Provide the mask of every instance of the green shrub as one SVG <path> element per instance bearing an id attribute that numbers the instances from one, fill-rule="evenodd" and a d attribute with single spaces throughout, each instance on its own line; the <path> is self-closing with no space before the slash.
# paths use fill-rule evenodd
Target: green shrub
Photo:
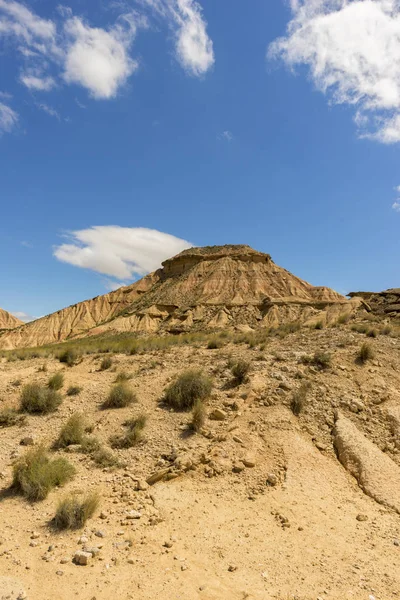
<path id="1" fill-rule="evenodd" d="M 109 357 L 104 357 L 100 365 L 100 371 L 104 371 L 110 369 L 113 363 L 113 362 L 111 358 Z"/>
<path id="2" fill-rule="evenodd" d="M 76 386 L 70 386 L 67 391 L 66 394 L 68 396 L 72 396 L 79 395 L 82 390 L 82 387 Z"/>
<path id="3" fill-rule="evenodd" d="M 247 361 L 243 360 L 239 360 L 232 366 L 231 371 L 237 384 L 241 384 L 245 382 L 251 367 L 251 363 Z"/>
<path id="4" fill-rule="evenodd" d="M 65 363 L 69 366 L 72 367 L 76 362 L 78 358 L 78 354 L 77 353 L 73 348 L 69 348 L 64 351 L 60 354 L 58 358 L 61 363 Z"/>
<path id="5" fill-rule="evenodd" d="M 24 496 L 29 500 L 36 501 L 46 498 L 52 488 L 62 485 L 71 479 L 75 472 L 74 467 L 64 458 L 51 459 L 43 447 L 31 448 L 27 453 L 16 462 L 13 469 L 13 479 L 12 488 L 16 491 Z"/>
<path id="6" fill-rule="evenodd" d="M 20 400 L 21 406 L 21 410 L 25 412 L 32 413 L 46 414 L 55 411 L 62 402 L 62 398 L 60 394 L 54 390 L 45 387 L 37 383 L 31 383 L 33 384 L 28 384 L 23 387 Z"/>
<path id="7" fill-rule="evenodd" d="M 68 446 L 78 444 L 82 444 L 83 440 L 85 436 L 85 421 L 83 415 L 79 413 L 75 413 L 70 417 L 66 423 L 62 428 L 58 438 L 55 443 L 55 447 L 60 448 L 64 448 Z"/>
<path id="8" fill-rule="evenodd" d="M 96 493 L 90 493 L 81 498 L 76 494 L 71 494 L 67 496 L 59 502 L 53 522 L 55 528 L 60 530 L 71 529 L 79 529 L 83 527 L 88 519 L 92 517 L 95 512 L 98 508 L 100 501 L 99 495 Z"/>
<path id="9" fill-rule="evenodd" d="M 207 348 L 210 349 L 219 349 L 223 347 L 225 345 L 223 340 L 218 338 L 214 338 L 210 339 L 207 345 Z"/>
<path id="10" fill-rule="evenodd" d="M 358 354 L 358 360 L 362 363 L 364 363 L 368 361 L 373 359 L 375 355 L 372 347 L 370 343 L 366 342 L 364 342 L 361 347 Z"/>
<path id="11" fill-rule="evenodd" d="M 300 361 L 305 364 L 312 365 L 322 370 L 330 367 L 332 362 L 332 357 L 329 353 L 321 351 L 316 351 L 313 356 L 303 356 Z"/>
<path id="12" fill-rule="evenodd" d="M 204 427 L 206 419 L 206 409 L 204 404 L 202 400 L 197 400 L 194 405 L 192 409 L 192 417 L 188 427 L 195 432 L 198 432 Z"/>
<path id="13" fill-rule="evenodd" d="M 116 456 L 107 448 L 101 446 L 97 451 L 92 454 L 92 458 L 97 466 L 104 468 L 107 468 L 120 466 L 120 462 Z"/>
<path id="14" fill-rule="evenodd" d="M 164 400 L 167 405 L 177 410 L 187 410 L 192 408 L 197 400 L 204 400 L 210 395 L 212 387 L 212 383 L 210 379 L 199 370 L 188 370 L 179 375 L 176 380 L 169 385 L 165 391 L 165 395 Z"/>
<path id="15" fill-rule="evenodd" d="M 291 402 L 290 407 L 294 415 L 299 416 L 303 410 L 306 402 L 308 392 L 311 388 L 310 382 L 304 382 L 297 391 L 293 394 Z"/>
<path id="16" fill-rule="evenodd" d="M 16 425 L 22 425 L 26 419 L 25 415 L 21 415 L 15 409 L 9 408 L 5 408 L 0 411 L 0 427 L 10 427 Z"/>
<path id="17" fill-rule="evenodd" d="M 121 435 L 112 436 L 110 440 L 111 444 L 113 448 L 130 448 L 140 443 L 143 439 L 143 431 L 146 425 L 147 419 L 147 415 L 142 414 L 135 418 L 131 419 L 125 422 L 125 426 L 127 427 L 127 432 Z"/>
<path id="18" fill-rule="evenodd" d="M 55 374 L 48 380 L 48 385 L 47 383 L 48 388 L 52 389 L 53 390 L 59 390 L 63 387 L 64 383 L 64 377 L 63 373 L 59 372 Z"/>
<path id="19" fill-rule="evenodd" d="M 126 383 L 122 382 L 113 385 L 106 400 L 103 405 L 104 408 L 121 408 L 126 407 L 138 400 L 135 393 Z"/>

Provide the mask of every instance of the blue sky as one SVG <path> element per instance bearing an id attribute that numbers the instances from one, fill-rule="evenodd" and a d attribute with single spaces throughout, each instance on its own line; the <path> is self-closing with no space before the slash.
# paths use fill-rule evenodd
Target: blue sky
<path id="1" fill-rule="evenodd" d="M 327 285 L 341 292 L 398 287 L 399 213 L 400 69 L 400 11 L 391 0 L 328 1 L 318 0 L 265 1 L 223 0 L 148 0 L 116 2 L 76 0 L 58 8 L 53 1 L 37 0 L 28 3 L 0 0 L 0 183 L 1 213 L 0 228 L 1 308 L 37 317 L 132 281 L 187 245 L 245 243 L 271 254 L 274 261 L 315 285 Z"/>

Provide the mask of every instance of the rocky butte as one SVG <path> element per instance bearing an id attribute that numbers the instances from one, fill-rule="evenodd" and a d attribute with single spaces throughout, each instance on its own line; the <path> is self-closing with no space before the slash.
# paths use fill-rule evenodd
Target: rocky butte
<path id="1" fill-rule="evenodd" d="M 226 245 L 187 249 L 163 263 L 161 268 L 130 285 L 107 294 L 74 305 L 0 335 L 0 348 L 7 349 L 37 346 L 59 342 L 69 339 L 108 332 L 163 333 L 176 333 L 193 330 L 231 328 L 246 330 L 273 326 L 293 321 L 309 324 L 317 321 L 332 322 L 343 312 L 353 313 L 363 304 L 360 298 L 349 300 L 329 288 L 312 286 L 273 262 L 269 254 L 259 252 L 246 245 Z"/>

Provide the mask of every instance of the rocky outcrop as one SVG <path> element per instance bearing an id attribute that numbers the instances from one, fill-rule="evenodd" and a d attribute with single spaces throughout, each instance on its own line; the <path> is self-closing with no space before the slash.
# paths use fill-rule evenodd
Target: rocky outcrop
<path id="1" fill-rule="evenodd" d="M 199 248 L 191 248 L 164 262 L 161 268 L 132 285 L 82 303 L 67 308 L 0 336 L 0 348 L 30 347 L 58 342 L 80 336 L 117 332 L 152 333 L 240 327 L 246 326 L 249 330 L 295 320 L 307 323 L 319 320 L 329 323 L 345 312 L 353 312 L 360 301 L 357 299 L 350 301 L 329 288 L 312 286 L 274 263 L 270 255 L 256 251 L 245 245 L 230 245 Z"/>
<path id="2" fill-rule="evenodd" d="M 372 442 L 365 437 L 349 419 L 339 414 L 335 425 L 334 440 L 339 460 L 343 465 L 356 479 L 359 485 L 365 493 L 381 504 L 392 508 L 400 513 L 400 467 L 395 463 Z"/>
<path id="3" fill-rule="evenodd" d="M 380 292 L 352 292 L 348 295 L 352 298 L 360 298 L 365 302 L 367 310 L 381 316 L 396 317 L 400 316 L 400 288 L 393 288 Z"/>
<path id="4" fill-rule="evenodd" d="M 23 325 L 23 322 L 8 312 L 2 309 L 0 309 L 0 331 L 3 330 L 8 330 L 13 329 L 21 325 Z"/>

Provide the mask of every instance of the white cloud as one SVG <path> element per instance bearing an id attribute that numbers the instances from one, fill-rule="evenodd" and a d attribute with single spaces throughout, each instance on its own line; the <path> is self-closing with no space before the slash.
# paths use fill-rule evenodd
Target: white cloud
<path id="1" fill-rule="evenodd" d="M 362 137 L 372 138 L 384 143 L 400 142 L 400 63 L 398 59 L 400 52 L 400 3 L 396 0 L 291 0 L 292 18 L 288 25 L 286 36 L 277 39 L 269 46 L 268 57 L 281 57 L 290 68 L 303 64 L 309 67 L 311 77 L 317 88 L 329 96 L 333 103 L 354 105 L 357 109 L 355 121 Z"/>
<path id="2" fill-rule="evenodd" d="M 38 317 L 33 316 L 22 311 L 14 311 L 16 312 L 12 312 L 11 314 L 22 321 L 26 323 L 37 319 Z"/>
<path id="3" fill-rule="evenodd" d="M 35 39 L 44 40 L 52 40 L 55 36 L 56 32 L 56 28 L 53 22 L 49 20 L 42 19 L 33 13 L 21 3 L 15 1 L 5 0 L 0 0 L 0 33 L 13 35 L 18 37 L 29 43 L 33 43 Z"/>
<path id="4" fill-rule="evenodd" d="M 60 120 L 60 116 L 56 109 L 55 109 L 47 104 L 43 103 L 37 103 L 36 105 L 39 109 L 58 120 Z"/>
<path id="5" fill-rule="evenodd" d="M 196 76 L 204 75 L 214 64 L 215 60 L 212 41 L 207 34 L 207 24 L 202 15 L 202 9 L 199 3 L 195 0 L 141 0 L 142 4 L 145 4 L 168 21 L 169 25 L 174 30 L 175 41 L 176 57 L 184 69 L 190 74 Z"/>
<path id="6" fill-rule="evenodd" d="M 0 102 L 0 135 L 5 132 L 10 132 L 18 122 L 18 114 L 6 104 Z"/>
<path id="7" fill-rule="evenodd" d="M 233 141 L 234 137 L 231 131 L 227 130 L 223 131 L 218 137 L 219 140 L 224 140 L 228 142 L 229 142 Z"/>
<path id="8" fill-rule="evenodd" d="M 103 283 L 106 289 L 110 292 L 114 291 L 122 287 L 129 285 L 130 281 L 119 281 L 111 279 L 105 279 L 104 278 Z"/>
<path id="9" fill-rule="evenodd" d="M 396 212 L 400 212 L 400 203 L 399 201 L 395 201 L 392 205 L 392 207 Z"/>
<path id="10" fill-rule="evenodd" d="M 400 185 L 396 186 L 395 185 L 394 190 L 399 193 L 400 193 Z"/>
<path id="11" fill-rule="evenodd" d="M 49 91 L 55 86 L 55 82 L 53 78 L 48 76 L 40 77 L 35 75 L 25 74 L 26 75 L 21 75 L 20 79 L 23 84 L 30 89 L 38 91 Z"/>
<path id="12" fill-rule="evenodd" d="M 159 231 L 145 228 L 129 228 L 117 226 L 94 226 L 88 229 L 70 232 L 69 236 L 71 243 L 62 244 L 54 249 L 54 256 L 59 260 L 83 268 L 123 280 L 131 280 L 136 274 L 141 276 L 158 268 L 162 261 L 178 253 L 184 249 L 193 246 L 189 242 Z"/>
<path id="13" fill-rule="evenodd" d="M 115 97 L 120 87 L 126 82 L 128 78 L 137 68 L 137 64 L 129 55 L 129 49 L 136 33 L 136 27 L 131 19 L 126 18 L 107 32 L 103 29 L 90 27 L 84 23 L 78 17 L 67 20 L 65 27 L 65 31 L 69 39 L 66 55 L 64 79 L 69 83 L 76 83 L 88 89 L 93 97 L 99 99 L 105 99 Z"/>

